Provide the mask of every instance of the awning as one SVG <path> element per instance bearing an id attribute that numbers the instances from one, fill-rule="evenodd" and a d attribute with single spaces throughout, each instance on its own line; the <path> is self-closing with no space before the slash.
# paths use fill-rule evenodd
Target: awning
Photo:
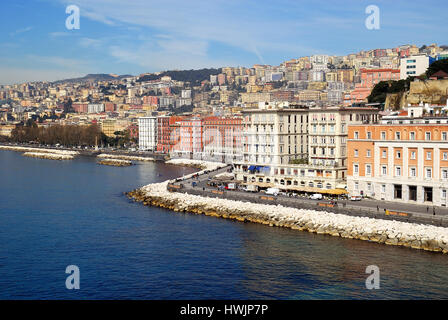
<path id="1" fill-rule="evenodd" d="M 338 184 L 337 186 L 336 184 L 336 189 L 346 189 L 347 187 L 347 185 L 345 184 Z"/>
<path id="2" fill-rule="evenodd" d="M 248 170 L 253 171 L 255 168 L 255 166 L 251 165 L 253 166 L 249 166 Z"/>
<path id="3" fill-rule="evenodd" d="M 254 168 L 258 171 L 262 171 L 260 170 L 264 167 L 262 166 L 256 166 L 256 168 Z"/>

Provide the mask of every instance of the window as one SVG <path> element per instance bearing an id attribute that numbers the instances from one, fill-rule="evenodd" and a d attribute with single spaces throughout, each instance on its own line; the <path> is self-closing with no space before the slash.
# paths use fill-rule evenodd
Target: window
<path id="1" fill-rule="evenodd" d="M 358 164 L 354 164 L 353 170 L 354 172 L 354 174 L 358 174 L 359 172 L 359 165 Z"/>
<path id="2" fill-rule="evenodd" d="M 448 152 L 443 152 L 442 155 L 442 159 L 444 160 L 448 160 Z"/>
<path id="3" fill-rule="evenodd" d="M 386 185 L 384 184 L 382 185 L 381 186 L 381 192 L 384 193 L 386 192 Z"/>
<path id="4" fill-rule="evenodd" d="M 448 169 L 442 169 L 442 178 L 443 180 L 447 180 L 448 178 Z"/>
<path id="5" fill-rule="evenodd" d="M 430 179 L 432 176 L 432 169 L 430 168 L 426 168 L 426 176 L 424 176 L 428 179 Z"/>
<path id="6" fill-rule="evenodd" d="M 395 167 L 395 176 L 401 176 L 401 168 L 402 167 L 399 166 Z"/>
<path id="7" fill-rule="evenodd" d="M 382 150 L 382 158 L 387 158 L 387 151 L 386 150 Z"/>
<path id="8" fill-rule="evenodd" d="M 431 132 L 425 132 L 425 140 L 431 140 Z"/>
<path id="9" fill-rule="evenodd" d="M 448 141 L 447 133 L 448 132 L 442 132 L 442 140 L 446 141 L 447 139 Z"/>
<path id="10" fill-rule="evenodd" d="M 366 164 L 366 175 L 371 175 L 371 165 L 370 164 Z"/>
<path id="11" fill-rule="evenodd" d="M 415 140 L 415 132 L 410 132 L 410 138 L 408 139 L 412 140 Z"/>
<path id="12" fill-rule="evenodd" d="M 354 184 L 354 190 L 359 190 L 359 184 L 360 183 L 356 182 Z"/>
<path id="13" fill-rule="evenodd" d="M 387 132 L 383 131 L 381 133 L 381 140 L 386 140 L 386 133 Z"/>
<path id="14" fill-rule="evenodd" d="M 432 154 L 429 150 L 427 153 L 426 151 L 426 160 L 431 160 Z"/>
<path id="15" fill-rule="evenodd" d="M 358 157 L 358 149 L 355 149 L 354 152 L 354 157 Z"/>
<path id="16" fill-rule="evenodd" d="M 369 192 L 372 191 L 372 184 L 371 183 L 367 183 L 367 189 Z"/>
<path id="17" fill-rule="evenodd" d="M 395 132 L 395 138 L 396 140 L 400 140 L 401 138 L 401 132 Z"/>
<path id="18" fill-rule="evenodd" d="M 410 177 L 415 178 L 416 176 L 416 169 L 415 167 L 411 167 L 410 170 Z"/>
<path id="19" fill-rule="evenodd" d="M 401 159 L 401 152 L 399 149 L 396 153 L 396 157 L 397 159 Z"/>
<path id="20" fill-rule="evenodd" d="M 366 157 L 371 157 L 371 151 L 372 150 L 368 149 L 366 151 Z"/>
<path id="21" fill-rule="evenodd" d="M 446 200 L 447 196 L 447 190 L 443 189 L 445 190 L 441 190 L 441 198 L 444 200 Z"/>
<path id="22" fill-rule="evenodd" d="M 360 132 L 356 131 L 354 133 L 354 139 L 359 139 L 359 133 Z"/>
<path id="23" fill-rule="evenodd" d="M 372 138 L 371 133 L 372 132 L 367 132 L 367 139 L 371 139 Z"/>
<path id="24" fill-rule="evenodd" d="M 382 175 L 387 175 L 387 166 L 382 166 Z"/>
<path id="25" fill-rule="evenodd" d="M 411 151 L 410 159 L 415 160 L 416 158 L 416 152 L 415 151 Z"/>

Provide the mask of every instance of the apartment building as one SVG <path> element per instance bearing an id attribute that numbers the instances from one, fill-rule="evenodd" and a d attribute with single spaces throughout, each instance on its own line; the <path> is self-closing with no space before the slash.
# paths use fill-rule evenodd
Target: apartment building
<path id="1" fill-rule="evenodd" d="M 243 132 L 242 117 L 216 117 L 212 116 L 203 118 L 203 152 L 202 159 L 212 161 L 216 161 L 226 163 L 232 163 L 242 160 L 242 140 Z"/>
<path id="2" fill-rule="evenodd" d="M 420 55 L 415 55 L 407 57 L 400 59 L 400 79 L 405 79 L 411 76 L 418 76 L 425 73 L 431 62 L 432 58 L 424 54 Z"/>
<path id="3" fill-rule="evenodd" d="M 139 142 L 139 150 L 156 150 L 157 144 L 157 117 L 142 117 L 138 118 Z"/>
<path id="4" fill-rule="evenodd" d="M 448 118 L 436 117 L 417 120 L 399 121 L 403 123 L 384 123 L 372 125 L 349 126 L 348 155 L 348 191 L 352 194 L 364 195 L 380 200 L 443 206 L 447 206 L 448 174 Z"/>
<path id="5" fill-rule="evenodd" d="M 235 171 L 237 179 L 246 182 L 274 185 L 295 190 L 314 190 L 346 188 L 347 158 L 346 145 L 348 124 L 354 124 L 371 123 L 379 120 L 378 109 L 367 107 L 354 108 L 334 107 L 305 109 L 301 108 L 295 109 L 289 106 L 281 108 L 268 109 L 269 106 L 255 110 L 243 110 L 245 128 L 244 126 L 243 162 L 235 165 Z"/>

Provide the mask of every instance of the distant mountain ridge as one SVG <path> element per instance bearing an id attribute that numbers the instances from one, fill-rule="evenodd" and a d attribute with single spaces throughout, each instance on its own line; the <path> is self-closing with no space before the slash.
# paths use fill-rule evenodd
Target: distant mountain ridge
<path id="1" fill-rule="evenodd" d="M 82 82 L 97 81 L 118 80 L 129 77 L 134 77 L 131 75 L 124 75 L 104 74 L 87 74 L 86 76 L 78 78 L 74 78 L 55 81 L 52 83 L 56 84 L 70 82 Z"/>

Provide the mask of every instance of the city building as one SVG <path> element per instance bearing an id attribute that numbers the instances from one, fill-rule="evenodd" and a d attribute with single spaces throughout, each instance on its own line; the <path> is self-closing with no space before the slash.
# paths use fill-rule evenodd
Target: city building
<path id="1" fill-rule="evenodd" d="M 138 117 L 139 145 L 139 150 L 156 150 L 157 146 L 157 117 Z"/>
<path id="2" fill-rule="evenodd" d="M 433 59 L 425 54 L 415 55 L 403 58 L 400 59 L 400 79 L 405 79 L 411 76 L 418 76 L 426 72 L 427 69 L 431 63 Z"/>
<path id="3" fill-rule="evenodd" d="M 233 163 L 242 160 L 242 143 L 243 131 L 242 118 L 238 117 L 205 117 L 202 122 L 203 126 L 203 154 L 202 159 L 212 161 L 216 161 L 226 163 Z"/>
<path id="4" fill-rule="evenodd" d="M 448 174 L 448 118 L 444 117 L 415 119 L 399 120 L 404 123 L 385 123 L 353 126 L 349 126 L 348 153 L 348 173 L 347 184 L 350 194 L 367 196 L 379 200 L 442 206 L 447 206 Z"/>
<path id="5" fill-rule="evenodd" d="M 369 107 L 348 108 L 340 107 L 312 108 L 294 108 L 288 105 L 274 107 L 267 104 L 264 110 L 263 106 L 258 110 L 243 110 L 244 122 L 243 141 L 243 162 L 235 165 L 236 178 L 244 182 L 255 183 L 265 187 L 277 187 L 299 191 L 311 191 L 344 189 L 346 185 L 347 167 L 347 129 L 350 124 L 372 123 L 379 120 L 378 109 Z"/>

